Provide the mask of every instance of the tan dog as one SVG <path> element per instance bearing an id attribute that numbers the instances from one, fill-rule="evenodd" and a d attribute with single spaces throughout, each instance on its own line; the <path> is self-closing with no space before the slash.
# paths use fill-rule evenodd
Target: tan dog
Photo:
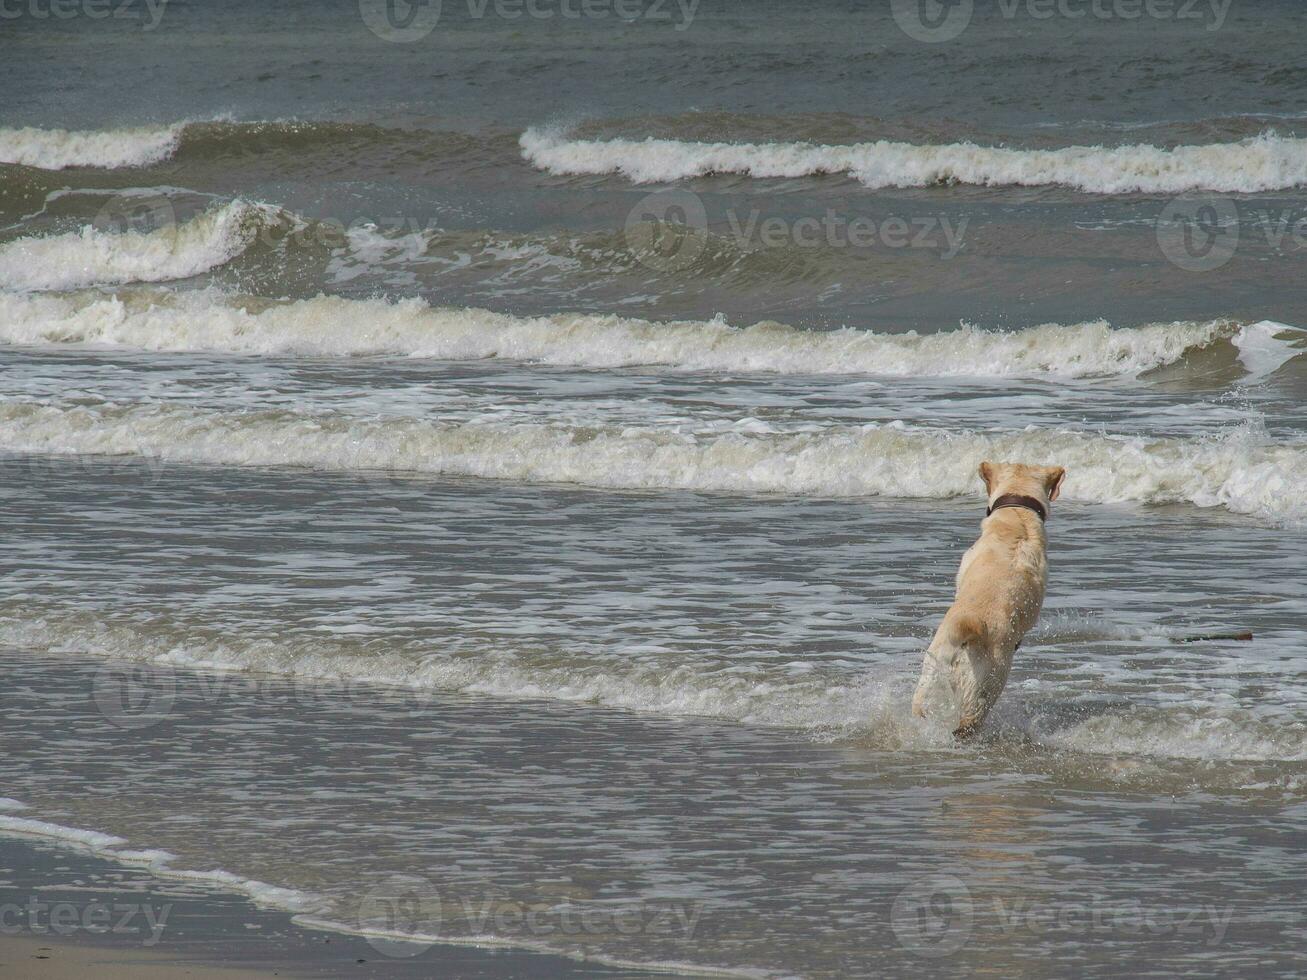
<path id="1" fill-rule="evenodd" d="M 1057 499 L 1065 474 L 1064 468 L 982 462 L 978 471 L 986 486 L 989 505 L 978 541 L 964 554 L 957 576 L 955 600 L 937 630 L 927 652 L 913 700 L 912 713 L 924 718 L 924 700 L 939 671 L 946 675 L 961 711 L 954 735 L 966 739 L 981 725 L 1006 684 L 1014 653 L 1025 633 L 1034 625 L 1043 604 L 1047 578 L 1045 522 L 1051 501 Z"/>

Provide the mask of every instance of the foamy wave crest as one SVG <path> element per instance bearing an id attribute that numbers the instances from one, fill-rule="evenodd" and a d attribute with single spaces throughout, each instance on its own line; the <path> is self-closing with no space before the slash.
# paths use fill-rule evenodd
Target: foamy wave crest
<path id="1" fill-rule="evenodd" d="M 822 174 L 847 174 L 869 188 L 930 186 L 945 183 L 981 185 L 1062 185 L 1101 195 L 1137 192 L 1173 194 L 1193 190 L 1248 193 L 1297 187 L 1307 183 L 1307 140 L 1266 134 L 1238 142 L 1166 148 L 1143 144 L 1114 147 L 1074 146 L 1048 150 L 1022 150 L 963 143 L 924 146 L 887 141 L 842 145 L 799 143 L 709 143 L 662 139 L 578 140 L 555 131 L 530 128 L 519 138 L 524 157 L 536 167 L 561 175 L 621 174 L 636 183 L 673 181 L 709 174 L 729 173 L 761 178 L 792 178 Z"/>
<path id="2" fill-rule="evenodd" d="M 144 166 L 171 157 L 178 147 L 184 126 L 178 124 L 164 128 L 142 128 L 100 131 L 71 131 L 59 129 L 19 128 L 0 128 L 0 163 L 17 164 L 50 170 L 58 170 L 75 166 L 111 169 Z"/>
<path id="3" fill-rule="evenodd" d="M 1282 762 L 1307 760 L 1307 741 L 1296 719 L 1263 720 L 1249 717 L 1244 711 L 1189 708 L 1140 708 L 1100 715 L 1065 729 L 1038 733 L 1040 742 L 1093 755 L 1114 755 L 1119 754 L 1181 759 L 1271 761 Z"/>
<path id="4" fill-rule="evenodd" d="M 646 366 L 687 370 L 813 374 L 866 373 L 899 376 L 1130 376 L 1180 360 L 1187 352 L 1242 335 L 1232 321 L 1182 322 L 1113 330 L 1104 320 L 1072 325 L 1047 325 L 1013 332 L 987 331 L 971 327 L 935 334 L 882 334 L 863 330 L 805 331 L 770 322 L 737 329 L 720 320 L 661 323 L 606 315 L 562 315 L 522 318 L 476 309 L 433 309 L 417 298 L 396 302 L 325 297 L 281 303 L 236 299 L 209 291 L 181 295 L 44 297 L 0 294 L 0 342 L 12 344 L 85 343 L 160 351 L 214 351 L 247 354 L 332 356 L 395 355 L 455 360 L 499 357 L 595 368 Z M 1258 334 L 1259 341 L 1270 350 L 1272 339 Z"/>
<path id="5" fill-rule="evenodd" d="M 503 643 L 457 650 L 448 642 L 405 640 L 388 644 L 281 632 L 274 640 L 196 624 L 164 614 L 142 619 L 117 619 L 110 613 L 34 605 L 25 600 L 21 610 L 9 603 L 0 613 L 0 646 L 158 665 L 161 670 L 200 670 L 210 675 L 198 682 L 214 693 L 248 691 L 242 676 L 290 678 L 297 682 L 275 690 L 280 698 L 310 700 L 355 692 L 371 704 L 377 686 L 412 691 L 417 699 L 450 690 L 512 700 L 540 699 L 589 704 L 660 715 L 705 717 L 799 730 L 825 737 L 859 737 L 885 748 L 956 750 L 944 712 L 923 723 L 911 717 L 908 706 L 916 673 L 824 666 L 798 675 L 760 663 L 669 663 L 577 647 L 565 651 L 504 648 Z M 1067 703 L 1042 695 L 1033 705 L 1035 716 L 1018 728 L 1045 746 L 1096 756 L 1138 756 L 1160 759 L 1295 761 L 1307 758 L 1301 725 L 1238 707 L 1194 705 L 1161 708 L 1138 706 L 1064 724 Z M 116 848 L 125 842 L 109 837 L 105 845 Z"/>
<path id="6" fill-rule="evenodd" d="M 148 232 L 129 230 L 118 233 L 86 225 L 78 232 L 42 237 L 21 238 L 0 247 L 0 286 L 23 290 L 62 290 L 97 284 L 115 284 L 183 279 L 219 267 L 244 251 L 257 237 L 259 229 L 278 218 L 274 207 L 237 200 L 205 212 L 182 224 L 169 223 Z"/>
<path id="7" fill-rule="evenodd" d="M 796 431 L 776 429 L 754 418 L 697 432 L 676 428 L 585 428 L 543 424 L 445 423 L 398 417 L 361 418 L 334 413 L 225 412 L 167 405 L 60 406 L 27 402 L 0 403 L 0 449 L 34 453 L 135 454 L 167 461 L 236 466 L 292 466 L 341 471 L 389 470 L 630 489 L 679 489 L 723 492 L 938 498 L 976 494 L 975 468 L 986 457 L 1068 466 L 1067 497 L 1090 502 L 1190 503 L 1290 523 L 1307 519 L 1307 444 L 1275 444 L 1260 427 L 1244 425 L 1210 438 L 1188 439 L 1109 435 L 1061 429 L 982 431 L 910 427 L 900 423 Z"/>
<path id="8" fill-rule="evenodd" d="M 256 672 L 321 682 L 373 684 L 424 692 L 457 691 L 507 699 L 544 699 L 593 704 L 663 715 L 711 717 L 769 726 L 828 731 L 864 729 L 875 712 L 908 724 L 907 687 L 892 698 L 888 686 L 872 684 L 859 670 L 819 668 L 798 678 L 760 664 L 749 666 L 673 665 L 632 655 L 619 661 L 580 649 L 567 653 L 554 650 L 543 656 L 530 649 L 505 649 L 502 644 L 454 652 L 447 641 L 432 649 L 411 641 L 383 646 L 340 638 L 282 634 L 274 640 L 221 633 L 164 616 L 153 617 L 149 625 L 76 611 L 34 610 L 30 607 L 20 615 L 0 615 L 0 645 L 205 670 Z M 312 697 L 313 687 L 296 693 Z"/>

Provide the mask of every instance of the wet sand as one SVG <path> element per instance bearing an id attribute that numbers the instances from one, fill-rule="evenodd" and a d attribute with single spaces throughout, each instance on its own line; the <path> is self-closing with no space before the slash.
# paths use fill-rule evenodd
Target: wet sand
<path id="1" fill-rule="evenodd" d="M 145 869 L 128 867 L 34 838 L 0 837 L 0 978 L 44 980 L 128 980 L 185 977 L 237 980 L 271 977 L 333 978 L 514 978 L 652 977 L 649 973 L 615 970 L 547 955 L 467 946 L 414 946 L 410 955 L 383 955 L 363 938 L 304 928 L 292 922 L 289 913 L 259 908 L 245 898 L 156 878 Z M 97 918 L 92 910 L 106 905 L 110 912 Z M 386 948 L 401 952 L 393 941 Z"/>

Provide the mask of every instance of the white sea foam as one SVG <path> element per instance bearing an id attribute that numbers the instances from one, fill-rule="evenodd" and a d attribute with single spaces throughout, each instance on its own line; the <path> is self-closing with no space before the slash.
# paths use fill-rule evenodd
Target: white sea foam
<path id="1" fill-rule="evenodd" d="M 98 131 L 72 131 L 60 129 L 22 128 L 0 128 L 0 163 L 14 163 L 43 169 L 56 170 L 77 166 L 111 169 L 144 166 L 170 157 L 179 146 L 184 124 L 160 128 L 138 128 Z"/>
<path id="2" fill-rule="evenodd" d="M 912 718 L 908 709 L 914 673 L 822 667 L 797 675 L 760 663 L 723 666 L 689 663 L 674 666 L 633 657 L 597 659 L 590 655 L 568 658 L 555 652 L 541 658 L 496 644 L 471 655 L 451 653 L 444 645 L 425 654 L 406 644 L 360 646 L 301 636 L 257 639 L 196 629 L 161 614 L 147 622 L 113 622 L 90 612 L 36 610 L 0 617 L 0 643 L 20 649 L 53 650 L 101 659 L 143 662 L 186 670 L 229 671 L 303 679 L 308 685 L 294 688 L 295 697 L 312 697 L 315 683 L 338 698 L 341 682 L 361 684 L 358 695 L 371 701 L 375 685 L 414 691 L 414 696 L 454 690 L 510 700 L 539 699 L 590 704 L 660 715 L 705 717 L 805 731 L 817 737 L 866 737 L 885 747 L 954 751 L 949 712 L 933 713 L 926 724 Z M 1241 707 L 1190 704 L 1164 707 L 1139 706 L 1098 715 L 1066 725 L 1049 724 L 1042 714 L 1017 726 L 1044 745 L 1091 755 L 1131 755 L 1165 759 L 1248 760 L 1307 760 L 1307 741 L 1295 721 Z M 1058 704 L 1056 687 L 1039 687 L 1036 708 Z M 289 901 L 275 897 L 269 903 L 288 907 Z"/>
<path id="3" fill-rule="evenodd" d="M 967 142 L 942 145 L 920 145 L 887 141 L 842 145 L 799 143 L 711 143 L 661 139 L 581 140 L 555 130 L 530 128 L 519 138 L 523 154 L 534 166 L 556 174 L 620 174 L 637 183 L 674 181 L 711 173 L 743 174 L 757 178 L 792 178 L 820 174 L 847 174 L 869 188 L 926 186 L 942 183 L 985 185 L 1062 185 L 1101 195 L 1137 192 L 1174 194 L 1194 190 L 1246 193 L 1291 188 L 1307 183 L 1307 140 L 1267 134 L 1237 142 L 1163 148 L 1150 145 L 1074 146 L 1043 150 L 986 147 Z"/>
<path id="4" fill-rule="evenodd" d="M 164 221 L 161 227 L 145 232 L 131 230 L 116 232 L 86 225 L 80 231 L 50 236 L 21 238 L 0 246 L 0 286 L 20 290 L 62 290 L 97 284 L 115 284 L 182 279 L 214 269 L 236 257 L 256 239 L 260 229 L 278 219 L 276 208 L 237 200 L 211 209 L 184 223 Z"/>
<path id="5" fill-rule="evenodd" d="M 436 944 L 485 948 L 523 949 L 576 960 L 589 964 L 597 964 L 625 971 L 637 971 L 653 974 L 677 974 L 692 977 L 718 977 L 739 980 L 769 980 L 787 975 L 768 969 L 744 967 L 736 968 L 714 967 L 672 960 L 637 960 L 560 948 L 545 941 L 516 938 L 508 939 L 492 934 L 475 934 L 463 936 L 452 936 L 436 933 L 408 932 L 379 924 L 375 926 L 344 923 L 332 919 L 309 915 L 295 917 L 296 924 L 309 928 L 376 939 L 419 944 L 426 946 Z"/>
<path id="6" fill-rule="evenodd" d="M 80 343 L 161 351 L 214 351 L 245 354 L 335 356 L 392 355 L 456 360 L 501 357 L 594 368 L 653 366 L 684 370 L 802 374 L 877 374 L 897 376 L 1130 376 L 1178 361 L 1189 352 L 1241 334 L 1232 321 L 1180 322 L 1114 329 L 1103 320 L 1069 325 L 1050 324 L 1017 331 L 989 331 L 968 326 L 936 334 L 886 334 L 862 330 L 808 331 L 768 322 L 737 329 L 720 320 L 659 323 L 610 315 L 511 316 L 473 308 L 432 308 L 418 298 L 396 302 L 319 297 L 287 302 L 240 299 L 210 290 L 179 295 L 160 293 L 109 298 L 99 293 L 65 297 L 0 294 L 0 344 Z M 1278 344 L 1282 360 L 1297 352 L 1261 326 L 1255 343 L 1268 349 Z"/>
<path id="7" fill-rule="evenodd" d="M 227 412 L 161 404 L 70 406 L 11 401 L 0 403 L 0 450 L 37 453 L 134 454 L 167 461 L 235 466 L 291 466 L 340 471 L 390 470 L 631 489 L 677 489 L 747 493 L 938 498 L 975 494 L 975 467 L 986 457 L 1066 466 L 1070 472 L 1063 491 L 1069 499 L 1097 502 L 1190 503 L 1292 524 L 1307 519 L 1307 444 L 1273 442 L 1257 424 L 1243 424 L 1208 438 L 1156 438 L 1034 427 L 1016 431 L 925 428 L 900 423 L 782 430 L 753 419 L 691 431 L 684 428 L 586 428 L 544 424 L 444 423 L 405 417 L 356 417 L 337 413 Z"/>
<path id="8" fill-rule="evenodd" d="M 1207 708 L 1136 708 L 1131 710 L 1099 715 L 1066 729 L 1038 734 L 1039 739 L 1047 744 L 1095 755 L 1133 755 L 1158 758 L 1289 762 L 1307 760 L 1307 742 L 1301 725 L 1289 719 L 1253 719 L 1245 711 L 1232 709 L 1218 710 Z"/>
<path id="9" fill-rule="evenodd" d="M 1244 384 L 1255 384 L 1263 381 L 1298 354 L 1299 350 L 1283 339 L 1285 334 L 1302 335 L 1303 331 L 1275 321 L 1261 321 L 1244 327 L 1232 340 L 1239 351 L 1239 359 L 1249 374 Z"/>
<path id="10" fill-rule="evenodd" d="M 865 730 L 870 723 L 897 731 L 900 723 L 907 725 L 900 737 L 918 739 L 947 739 L 948 731 L 919 731 L 908 724 L 906 677 L 900 689 L 850 669 L 815 669 L 798 676 L 777 672 L 766 665 L 718 667 L 668 663 L 632 656 L 620 661 L 581 655 L 566 657 L 553 653 L 542 659 L 500 644 L 471 653 L 415 653 L 410 643 L 387 648 L 371 641 L 364 652 L 358 644 L 321 637 L 285 636 L 273 641 L 189 628 L 185 622 L 159 615 L 150 624 L 117 622 L 80 612 L 27 610 L 21 616 L 0 616 L 0 644 L 20 649 L 51 650 L 113 660 L 148 662 L 166 667 L 288 676 L 338 686 L 342 681 L 385 686 L 418 692 L 457 691 L 507 699 L 540 699 L 593 704 L 663 715 L 709 717 L 827 733 Z M 297 690 L 297 696 L 311 696 L 311 690 Z"/>
<path id="11" fill-rule="evenodd" d="M 172 868 L 171 862 L 177 859 L 169 852 L 155 849 L 133 850 L 125 848 L 126 840 L 110 834 L 38 820 L 0 815 L 0 834 L 43 838 L 121 863 L 148 866 L 152 874 L 165 878 L 196 882 L 216 889 L 246 895 L 258 905 L 292 912 L 313 911 L 322 908 L 322 900 L 301 891 L 274 886 L 254 879 L 244 878 L 223 870 L 202 871 Z"/>
<path id="12" fill-rule="evenodd" d="M 122 838 L 90 830 L 66 827 L 48 822 L 33 819 L 5 816 L 0 816 L 0 832 L 26 836 L 36 836 L 55 839 L 67 844 L 101 852 L 115 848 L 127 842 Z"/>

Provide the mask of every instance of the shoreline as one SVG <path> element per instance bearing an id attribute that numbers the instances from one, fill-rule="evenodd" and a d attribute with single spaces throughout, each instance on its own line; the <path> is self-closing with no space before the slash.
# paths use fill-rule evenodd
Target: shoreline
<path id="1" fill-rule="evenodd" d="M 93 975 L 102 980 L 166 980 L 179 976 L 195 977 L 204 980 L 248 980 L 270 976 L 292 975 L 284 971 L 266 971 L 222 966 L 146 950 L 128 950 L 113 946 L 81 944 L 63 939 L 38 938 L 0 934 L 0 975 L 8 976 L 70 980 Z"/>
<path id="2" fill-rule="evenodd" d="M 396 940 L 388 940 L 392 955 L 381 954 L 364 936 L 300 924 L 291 911 L 260 907 L 244 894 L 219 891 L 213 884 L 155 875 L 148 867 L 117 861 L 67 841 L 0 832 L 0 975 L 74 980 L 91 974 L 106 980 L 185 976 L 226 980 L 249 980 L 256 977 L 387 978 L 471 977 L 499 980 L 528 976 L 561 980 L 576 978 L 645 978 L 670 975 L 645 970 L 621 969 L 518 948 L 423 942 L 395 956 Z"/>

